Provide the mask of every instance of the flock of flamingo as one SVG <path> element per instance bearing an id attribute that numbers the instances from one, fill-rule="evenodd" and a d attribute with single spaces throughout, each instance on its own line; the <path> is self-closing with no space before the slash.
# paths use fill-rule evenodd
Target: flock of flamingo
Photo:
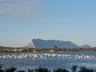
<path id="1" fill-rule="evenodd" d="M 74 55 L 70 54 L 58 54 L 52 53 L 54 54 L 48 53 L 38 54 L 34 53 L 26 54 L 28 53 L 24 53 L 20 54 L 11 54 L 5 55 L 7 54 L 3 55 L 5 54 L 1 55 L 0 54 L 0 58 L 5 59 L 9 59 L 10 58 L 17 59 L 15 58 L 19 59 L 28 58 L 37 59 L 35 58 L 45 59 L 49 58 L 52 59 L 56 58 L 61 59 L 96 59 L 96 57 L 92 55 L 88 55 L 80 54 L 81 55 L 77 54 Z"/>

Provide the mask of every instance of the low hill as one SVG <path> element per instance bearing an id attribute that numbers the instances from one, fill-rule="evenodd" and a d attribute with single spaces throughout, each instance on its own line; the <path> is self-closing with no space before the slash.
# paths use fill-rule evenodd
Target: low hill
<path id="1" fill-rule="evenodd" d="M 79 47 L 83 48 L 91 48 L 91 46 L 86 44 Z"/>
<path id="2" fill-rule="evenodd" d="M 2 46 L 0 46 L 0 49 L 5 48 Z"/>

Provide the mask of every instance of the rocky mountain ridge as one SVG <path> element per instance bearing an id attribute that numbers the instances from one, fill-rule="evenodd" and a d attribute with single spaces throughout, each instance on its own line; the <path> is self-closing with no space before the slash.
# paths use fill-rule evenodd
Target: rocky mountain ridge
<path id="1" fill-rule="evenodd" d="M 54 48 L 52 47 L 57 46 L 59 48 L 91 48 L 91 46 L 86 44 L 81 46 L 79 46 L 74 43 L 70 41 L 66 41 L 56 40 L 48 40 L 38 39 L 34 39 L 25 47 L 32 48 Z"/>

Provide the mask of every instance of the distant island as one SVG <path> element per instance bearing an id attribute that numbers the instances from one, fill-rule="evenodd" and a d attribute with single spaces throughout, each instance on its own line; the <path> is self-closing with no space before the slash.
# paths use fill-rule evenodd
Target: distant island
<path id="1" fill-rule="evenodd" d="M 57 46 L 59 48 L 91 48 L 91 46 L 86 44 L 81 46 L 79 46 L 74 43 L 70 41 L 66 41 L 56 40 L 50 40 L 36 39 L 32 39 L 32 41 L 25 47 L 30 48 L 54 48 L 52 47 Z"/>
<path id="2" fill-rule="evenodd" d="M 58 52 L 63 51 L 61 52 L 72 51 L 96 51 L 96 47 L 92 48 L 91 46 L 86 44 L 86 45 L 79 46 L 74 43 L 70 41 L 66 41 L 56 40 L 49 40 L 37 39 L 33 39 L 27 46 L 23 47 L 8 47 L 0 46 L 0 52 Z"/>

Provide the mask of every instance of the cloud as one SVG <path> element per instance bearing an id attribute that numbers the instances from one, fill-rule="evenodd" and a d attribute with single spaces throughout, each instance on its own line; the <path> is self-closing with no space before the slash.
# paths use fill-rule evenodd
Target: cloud
<path id="1" fill-rule="evenodd" d="M 36 17 L 43 16 L 45 15 L 42 13 L 42 9 L 43 7 L 39 5 L 39 2 L 41 1 L 37 0 L 0 0 L 0 16 L 18 16 L 22 15 L 20 16 L 25 15 L 30 15 L 35 17 L 38 16 Z"/>

